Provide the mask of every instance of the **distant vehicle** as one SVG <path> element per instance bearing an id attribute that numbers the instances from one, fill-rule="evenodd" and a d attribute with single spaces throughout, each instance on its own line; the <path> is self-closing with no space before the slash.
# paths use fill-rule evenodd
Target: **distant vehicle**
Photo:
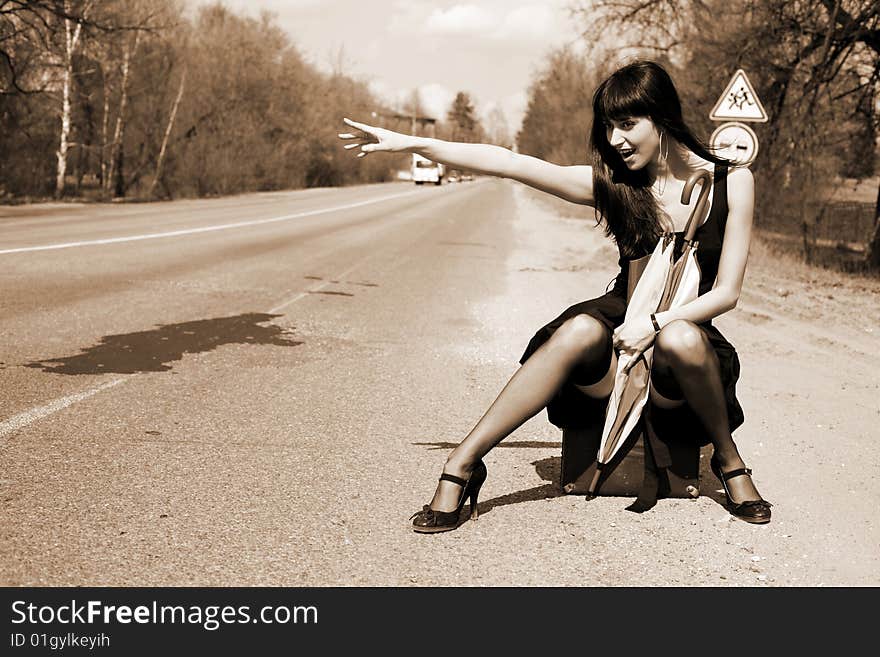
<path id="1" fill-rule="evenodd" d="M 460 178 L 461 181 L 472 181 L 474 180 L 474 176 L 472 174 L 468 173 L 464 173 Z"/>
<path id="2" fill-rule="evenodd" d="M 450 183 L 458 182 L 461 180 L 460 173 L 456 170 L 450 170 L 447 177 L 447 181 Z"/>
<path id="3" fill-rule="evenodd" d="M 436 185 L 441 185 L 445 172 L 445 167 L 443 164 L 434 162 L 418 154 L 414 153 L 412 159 L 412 178 L 415 183 L 419 185 L 428 182 L 434 183 Z"/>

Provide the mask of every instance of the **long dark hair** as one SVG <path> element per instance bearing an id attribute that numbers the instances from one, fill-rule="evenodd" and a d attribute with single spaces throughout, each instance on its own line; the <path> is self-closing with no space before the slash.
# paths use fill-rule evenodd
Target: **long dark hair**
<path id="1" fill-rule="evenodd" d="M 599 85 L 593 96 L 593 121 L 590 138 L 595 204 L 598 213 L 605 222 L 606 235 L 615 239 L 623 256 L 629 258 L 637 258 L 652 250 L 661 234 L 657 204 L 651 190 L 651 181 L 646 167 L 636 170 L 629 170 L 616 149 L 611 146 L 606 136 L 606 127 L 611 121 L 637 116 L 649 117 L 657 127 L 704 159 L 719 164 L 731 165 L 731 162 L 712 153 L 708 147 L 694 135 L 683 120 L 680 99 L 671 77 L 662 66 L 653 61 L 637 60 L 617 70 Z"/>

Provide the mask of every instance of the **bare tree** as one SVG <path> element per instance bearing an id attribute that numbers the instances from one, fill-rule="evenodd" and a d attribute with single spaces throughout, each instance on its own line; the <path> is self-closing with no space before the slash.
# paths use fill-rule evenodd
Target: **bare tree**
<path id="1" fill-rule="evenodd" d="M 157 160 L 156 168 L 153 180 L 148 191 L 148 197 L 154 197 L 156 187 L 163 173 L 163 168 L 170 136 L 173 129 L 179 106 L 184 93 L 187 74 L 187 70 L 183 69 L 174 102 L 171 109 Z"/>
<path id="2" fill-rule="evenodd" d="M 334 132 L 326 127 L 343 116 L 385 115 L 392 112 L 369 92 L 367 83 L 345 75 L 344 52 L 340 50 L 335 71 L 327 75 L 305 60 L 271 14 L 255 18 L 237 14 L 218 3 L 202 5 L 191 18 L 177 0 L 0 0 L 0 153 L 0 194 L 39 195 L 68 192 L 64 185 L 74 172 L 77 179 L 99 180 L 102 194 L 158 194 L 161 185 L 170 197 L 389 180 L 405 162 L 398 157 L 356 162 L 340 149 Z"/>
<path id="3" fill-rule="evenodd" d="M 517 136 L 517 143 L 521 152 L 540 157 L 562 164 L 584 163 L 587 159 L 588 132 L 592 121 L 592 109 L 589 97 L 602 75 L 608 72 L 608 65 L 602 59 L 578 54 L 570 47 L 563 47 L 550 54 L 543 69 L 535 76 L 529 88 L 528 103 L 522 125 Z"/>
<path id="4" fill-rule="evenodd" d="M 117 197 L 124 196 L 124 175 L 123 171 L 124 153 L 123 141 L 125 136 L 126 112 L 128 104 L 129 84 L 131 71 L 132 59 L 137 50 L 140 39 L 140 32 L 135 32 L 133 36 L 123 49 L 123 57 L 121 65 L 120 80 L 119 101 L 109 163 L 109 170 L 105 184 L 105 191 Z"/>
<path id="5" fill-rule="evenodd" d="M 63 6 L 64 14 L 62 21 L 64 30 L 62 88 L 61 124 L 57 154 L 57 169 L 55 191 L 56 198 L 62 196 L 64 192 L 71 125 L 71 88 L 73 80 L 73 68 L 74 56 L 79 46 L 82 33 L 82 22 L 73 18 L 70 0 L 64 0 Z M 81 9 L 80 16 L 85 19 L 91 7 L 91 2 L 86 2 Z"/>
<path id="6" fill-rule="evenodd" d="M 489 142 L 509 148 L 512 146 L 512 139 L 508 121 L 503 109 L 498 105 L 494 105 L 490 111 L 486 119 L 487 126 L 486 131 Z"/>

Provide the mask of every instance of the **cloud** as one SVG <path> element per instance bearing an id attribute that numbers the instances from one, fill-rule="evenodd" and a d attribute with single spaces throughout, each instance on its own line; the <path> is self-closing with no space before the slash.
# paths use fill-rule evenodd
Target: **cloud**
<path id="1" fill-rule="evenodd" d="M 455 96 L 455 92 L 442 84 L 434 82 L 420 85 L 417 88 L 424 113 L 428 116 L 439 119 L 444 120 Z M 412 93 L 412 89 L 393 88 L 386 81 L 376 78 L 368 83 L 370 91 L 393 107 L 399 107 L 409 101 Z"/>
<path id="2" fill-rule="evenodd" d="M 491 2 L 455 4 L 447 8 L 428 8 L 413 3 L 396 2 L 391 27 L 394 32 L 433 37 L 457 37 L 497 43 L 552 42 L 562 33 L 568 33 L 570 29 L 559 3 L 534 3 L 518 4 L 508 0 L 504 2 Z"/>
<path id="3" fill-rule="evenodd" d="M 491 12 L 483 7 L 469 4 L 467 5 L 455 5 L 447 9 L 434 9 L 424 22 L 424 31 L 430 34 L 446 36 L 463 35 L 481 36 L 492 30 L 495 25 L 495 21 Z"/>
<path id="4" fill-rule="evenodd" d="M 531 40 L 546 41 L 555 34 L 560 33 L 560 14 L 555 8 L 537 4 L 518 7 L 505 16 L 503 20 L 491 36 L 498 40 Z"/>
<path id="5" fill-rule="evenodd" d="M 427 114 L 439 119 L 444 120 L 456 94 L 444 85 L 437 83 L 431 83 L 419 86 L 419 92 L 422 104 Z"/>

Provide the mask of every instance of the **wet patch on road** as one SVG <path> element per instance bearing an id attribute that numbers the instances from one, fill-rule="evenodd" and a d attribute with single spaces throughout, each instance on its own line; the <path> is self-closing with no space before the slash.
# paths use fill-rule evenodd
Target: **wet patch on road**
<path id="1" fill-rule="evenodd" d="M 39 368 L 46 372 L 71 375 L 113 373 L 161 372 L 171 370 L 171 363 L 182 359 L 183 355 L 208 352 L 226 344 L 246 344 L 294 347 L 304 343 L 290 338 L 290 330 L 273 324 L 263 325 L 282 314 L 248 313 L 234 316 L 213 318 L 160 326 L 154 329 L 132 333 L 104 336 L 99 343 L 75 355 L 41 360 L 25 364 L 26 367 Z"/>
<path id="2" fill-rule="evenodd" d="M 320 294 L 333 295 L 353 297 L 354 294 L 346 292 L 339 291 L 317 290 L 309 290 L 308 293 L 313 294 Z"/>

